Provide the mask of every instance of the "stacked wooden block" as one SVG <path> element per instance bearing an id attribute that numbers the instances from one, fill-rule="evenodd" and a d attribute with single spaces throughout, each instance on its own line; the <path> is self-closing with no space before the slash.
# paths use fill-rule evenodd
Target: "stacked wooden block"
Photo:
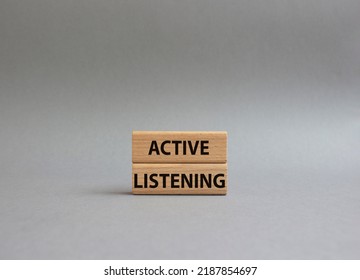
<path id="1" fill-rule="evenodd" d="M 191 131 L 187 132 L 173 131 L 134 131 L 132 135 L 132 194 L 227 194 L 227 132 L 219 132 Z"/>

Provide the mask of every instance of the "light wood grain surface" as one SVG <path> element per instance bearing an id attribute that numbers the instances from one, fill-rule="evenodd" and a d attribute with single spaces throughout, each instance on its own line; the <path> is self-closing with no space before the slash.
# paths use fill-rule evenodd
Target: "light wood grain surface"
<path id="1" fill-rule="evenodd" d="M 227 194 L 227 164 L 133 164 L 132 167 L 132 190 L 134 194 Z"/>
<path id="2" fill-rule="evenodd" d="M 133 131 L 132 138 L 132 162 L 135 163 L 226 163 L 227 159 L 227 132 L 221 131 L 163 131 Z"/>

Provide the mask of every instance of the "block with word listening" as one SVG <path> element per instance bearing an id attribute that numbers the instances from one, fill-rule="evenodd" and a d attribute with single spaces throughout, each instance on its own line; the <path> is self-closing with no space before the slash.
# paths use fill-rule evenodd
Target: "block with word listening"
<path id="1" fill-rule="evenodd" d="M 227 177 L 227 164 L 147 164 L 133 164 L 133 193 L 136 194 L 214 194 L 226 194 L 227 186 L 226 187 Z"/>
<path id="2" fill-rule="evenodd" d="M 137 131 L 133 131 L 132 138 L 132 194 L 227 194 L 227 132 L 207 131 Z"/>

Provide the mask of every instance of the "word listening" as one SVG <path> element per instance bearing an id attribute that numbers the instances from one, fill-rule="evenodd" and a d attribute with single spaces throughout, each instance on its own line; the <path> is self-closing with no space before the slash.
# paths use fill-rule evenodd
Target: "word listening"
<path id="1" fill-rule="evenodd" d="M 143 174 L 142 178 L 138 178 L 138 174 L 134 174 L 134 188 L 191 188 L 196 188 L 194 189 L 203 188 L 225 188 L 225 174 L 221 173 L 217 174 L 200 174 L 194 173 L 187 174 L 171 173 L 173 174 L 165 173 L 153 173 L 151 174 Z"/>

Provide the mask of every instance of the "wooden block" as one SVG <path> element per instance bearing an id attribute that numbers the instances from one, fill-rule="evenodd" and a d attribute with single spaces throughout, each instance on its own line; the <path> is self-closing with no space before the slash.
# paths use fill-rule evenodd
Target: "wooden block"
<path id="1" fill-rule="evenodd" d="M 132 138 L 132 162 L 135 163 L 227 163 L 227 132 L 186 131 L 182 132 L 178 131 L 133 131 Z"/>
<path id="2" fill-rule="evenodd" d="M 215 194 L 215 195 L 227 193 L 227 164 L 132 164 L 132 190 L 133 194 Z"/>

